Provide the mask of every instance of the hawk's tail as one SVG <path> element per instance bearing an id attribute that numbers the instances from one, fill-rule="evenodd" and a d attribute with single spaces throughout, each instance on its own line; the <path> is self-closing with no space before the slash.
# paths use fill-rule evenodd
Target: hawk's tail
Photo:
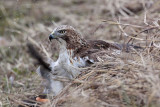
<path id="1" fill-rule="evenodd" d="M 116 46 L 121 50 L 128 52 L 133 48 L 137 50 L 138 50 L 141 49 L 139 50 L 144 49 L 140 46 L 138 46 L 130 44 L 113 44 Z"/>

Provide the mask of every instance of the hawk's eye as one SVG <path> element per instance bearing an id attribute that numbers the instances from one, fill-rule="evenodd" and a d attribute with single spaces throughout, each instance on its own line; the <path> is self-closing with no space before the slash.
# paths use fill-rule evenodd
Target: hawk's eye
<path id="1" fill-rule="evenodd" d="M 59 30 L 58 32 L 62 34 L 63 34 L 67 31 L 65 30 Z"/>

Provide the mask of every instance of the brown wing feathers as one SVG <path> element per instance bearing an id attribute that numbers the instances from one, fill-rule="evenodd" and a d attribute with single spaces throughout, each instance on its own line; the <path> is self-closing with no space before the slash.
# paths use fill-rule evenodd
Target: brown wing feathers
<path id="1" fill-rule="evenodd" d="M 88 43 L 89 43 L 91 48 L 96 49 L 105 50 L 109 48 L 118 49 L 120 48 L 115 45 L 110 43 L 107 43 L 107 42 L 100 40 L 89 40 Z"/>
<path id="2" fill-rule="evenodd" d="M 100 51 L 104 50 L 102 51 L 109 49 L 109 48 L 116 49 L 121 49 L 119 47 L 113 44 L 105 42 L 106 41 L 98 40 L 91 40 L 87 41 L 87 44 L 86 45 L 82 45 L 79 49 L 76 50 L 74 54 L 77 55 L 79 55 L 84 56 L 85 52 L 86 54 L 90 54 Z"/>

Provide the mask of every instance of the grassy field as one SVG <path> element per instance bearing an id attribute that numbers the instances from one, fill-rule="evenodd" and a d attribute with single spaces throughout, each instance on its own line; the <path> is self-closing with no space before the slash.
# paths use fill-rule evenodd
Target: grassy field
<path id="1" fill-rule="evenodd" d="M 160 0 L 80 0 L 0 0 L 0 107 L 15 107 L 20 104 L 22 99 L 27 98 L 28 95 L 35 95 L 41 93 L 43 89 L 42 79 L 37 75 L 35 71 L 38 66 L 28 53 L 26 43 L 31 40 L 38 48 L 39 52 L 46 56 L 43 49 L 46 49 L 48 55 L 52 57 L 55 61 L 58 55 L 58 49 L 56 42 L 50 43 L 48 39 L 49 35 L 56 25 L 68 24 L 74 27 L 80 31 L 85 39 L 98 39 L 110 42 L 124 43 L 128 43 L 143 47 L 144 49 L 140 51 L 133 50 L 129 53 L 122 52 L 119 56 L 103 60 L 86 69 L 82 74 L 73 81 L 71 81 L 59 95 L 54 98 L 47 104 L 43 105 L 45 107 L 55 106 L 70 107 L 116 107 L 160 107 Z"/>

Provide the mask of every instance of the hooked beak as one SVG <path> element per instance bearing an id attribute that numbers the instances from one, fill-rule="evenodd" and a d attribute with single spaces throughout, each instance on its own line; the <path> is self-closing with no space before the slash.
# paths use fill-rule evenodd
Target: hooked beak
<path id="1" fill-rule="evenodd" d="M 50 34 L 49 38 L 50 42 L 53 38 L 54 40 L 54 35 Z"/>

